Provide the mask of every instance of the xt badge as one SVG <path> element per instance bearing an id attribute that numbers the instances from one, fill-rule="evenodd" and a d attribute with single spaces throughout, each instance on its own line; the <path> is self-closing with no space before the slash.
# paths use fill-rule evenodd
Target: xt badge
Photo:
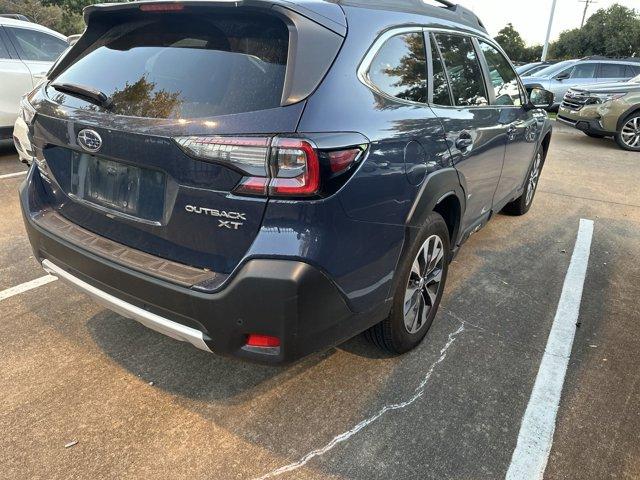
<path id="1" fill-rule="evenodd" d="M 190 205 L 186 205 L 185 210 L 190 213 L 210 216 L 218 218 L 218 227 L 234 230 L 238 230 L 242 226 L 244 221 L 246 221 L 246 213 L 234 212 L 208 208 Z"/>

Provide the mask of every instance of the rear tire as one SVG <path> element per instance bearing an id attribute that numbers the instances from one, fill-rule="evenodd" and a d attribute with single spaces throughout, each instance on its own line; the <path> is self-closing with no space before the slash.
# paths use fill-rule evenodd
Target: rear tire
<path id="1" fill-rule="evenodd" d="M 625 150 L 640 152 L 640 111 L 636 111 L 624 119 L 620 129 L 615 136 L 615 140 L 619 147 Z"/>
<path id="2" fill-rule="evenodd" d="M 518 216 L 526 214 L 529 210 L 532 204 L 538 184 L 541 172 L 544 164 L 545 154 L 543 147 L 539 146 L 527 174 L 525 188 L 521 196 L 509 203 L 503 208 L 503 212 L 512 215 Z"/>
<path id="3" fill-rule="evenodd" d="M 405 256 L 398 270 L 398 278 L 390 314 L 388 318 L 366 331 L 365 335 L 370 341 L 383 350 L 395 354 L 402 354 L 416 347 L 423 339 L 430 327 L 437 312 L 446 280 L 450 258 L 450 247 L 449 230 L 442 216 L 436 212 L 432 212 L 421 229 L 411 249 Z"/>

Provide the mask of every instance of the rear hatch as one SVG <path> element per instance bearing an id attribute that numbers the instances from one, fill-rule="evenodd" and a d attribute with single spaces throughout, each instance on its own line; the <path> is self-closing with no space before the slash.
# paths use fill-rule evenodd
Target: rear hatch
<path id="1" fill-rule="evenodd" d="M 85 229 L 132 248 L 187 265 L 223 273 L 231 272 L 248 250 L 258 231 L 269 196 L 237 188 L 248 178 L 264 176 L 274 137 L 295 133 L 307 97 L 324 77 L 342 42 L 339 16 L 313 13 L 314 2 L 305 2 L 305 16 L 291 8 L 284 8 L 276 2 L 238 2 L 136 3 L 91 7 L 84 13 L 89 27 L 81 39 L 49 74 L 49 81 L 32 100 L 37 109 L 33 133 L 51 202 L 56 212 Z"/>

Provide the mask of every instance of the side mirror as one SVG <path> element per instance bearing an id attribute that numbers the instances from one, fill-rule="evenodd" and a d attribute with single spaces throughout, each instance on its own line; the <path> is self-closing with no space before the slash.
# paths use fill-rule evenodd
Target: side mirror
<path id="1" fill-rule="evenodd" d="M 555 80 L 562 81 L 569 78 L 570 76 L 571 75 L 567 72 L 563 72 L 565 73 L 561 73 L 554 78 L 557 79 Z"/>
<path id="2" fill-rule="evenodd" d="M 539 87 L 535 87 L 528 89 L 529 102 L 528 100 L 527 109 L 534 109 L 539 108 L 548 109 L 552 107 L 554 103 L 555 98 L 554 93 Z"/>

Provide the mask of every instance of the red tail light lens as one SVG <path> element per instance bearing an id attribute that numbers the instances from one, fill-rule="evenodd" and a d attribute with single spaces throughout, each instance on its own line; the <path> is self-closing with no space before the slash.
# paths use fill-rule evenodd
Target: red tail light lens
<path id="1" fill-rule="evenodd" d="M 246 174 L 234 189 L 235 193 L 245 195 L 293 197 L 307 197 L 319 194 L 321 189 L 321 177 L 324 177 L 329 186 L 355 163 L 364 150 L 364 146 L 342 150 L 318 152 L 317 148 L 310 141 L 296 138 L 288 138 L 204 136 L 187 136 L 174 138 L 179 146 L 189 155 L 207 161 L 226 164 Z"/>
<path id="2" fill-rule="evenodd" d="M 152 3 L 148 4 L 144 4 L 140 5 L 139 10 L 147 12 L 158 12 L 181 11 L 184 9 L 184 5 L 179 3 Z"/>
<path id="3" fill-rule="evenodd" d="M 256 334 L 249 334 L 247 338 L 246 345 L 251 347 L 266 348 L 272 348 L 280 346 L 280 340 L 278 337 L 266 335 Z"/>
<path id="4" fill-rule="evenodd" d="M 353 164 L 360 154 L 362 150 L 356 148 L 352 149 L 328 152 L 327 155 L 329 159 L 329 164 L 332 174 L 341 173 L 347 169 Z"/>

